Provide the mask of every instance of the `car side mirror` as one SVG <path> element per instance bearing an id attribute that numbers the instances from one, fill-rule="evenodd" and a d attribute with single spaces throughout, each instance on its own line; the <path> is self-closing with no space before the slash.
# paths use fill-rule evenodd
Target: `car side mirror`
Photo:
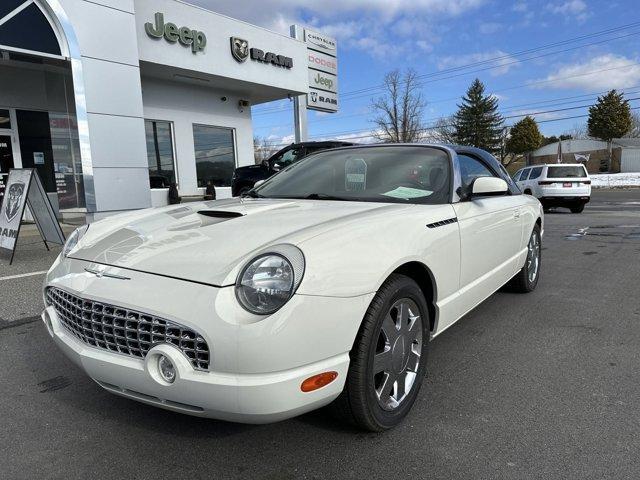
<path id="1" fill-rule="evenodd" d="M 506 181 L 500 178 L 494 177 L 478 177 L 472 182 L 471 197 L 478 197 L 496 195 L 502 195 L 508 192 L 508 185 Z"/>
<path id="2" fill-rule="evenodd" d="M 255 188 L 261 185 L 266 181 L 264 180 L 259 180 L 257 181 L 256 181 L 253 188 Z"/>
<path id="3" fill-rule="evenodd" d="M 263 167 L 269 168 L 269 161 L 270 160 L 266 159 L 262 161 L 262 166 L 265 166 Z"/>

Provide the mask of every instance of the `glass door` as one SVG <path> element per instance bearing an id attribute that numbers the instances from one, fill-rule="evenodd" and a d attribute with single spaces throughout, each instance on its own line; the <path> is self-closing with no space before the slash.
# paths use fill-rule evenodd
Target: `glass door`
<path id="1" fill-rule="evenodd" d="M 21 166 L 19 155 L 19 147 L 16 142 L 17 137 L 14 133 L 12 126 L 15 125 L 15 119 L 9 109 L 0 109 L 0 204 L 4 196 L 4 192 L 9 170 L 12 168 Z"/>

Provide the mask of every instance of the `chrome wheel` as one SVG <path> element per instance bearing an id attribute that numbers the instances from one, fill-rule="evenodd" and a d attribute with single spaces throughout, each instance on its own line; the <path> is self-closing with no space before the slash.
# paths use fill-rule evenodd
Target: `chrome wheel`
<path id="1" fill-rule="evenodd" d="M 401 298 L 394 303 L 385 316 L 380 330 L 373 362 L 373 384 L 379 404 L 384 410 L 391 411 L 398 407 L 410 392 L 415 382 L 420 364 L 422 352 L 423 332 L 422 318 L 417 304 L 409 298 Z"/>
<path id="2" fill-rule="evenodd" d="M 527 265 L 527 269 L 528 279 L 531 284 L 536 280 L 538 274 L 540 262 L 540 239 L 535 229 L 531 236 L 528 246 Z"/>

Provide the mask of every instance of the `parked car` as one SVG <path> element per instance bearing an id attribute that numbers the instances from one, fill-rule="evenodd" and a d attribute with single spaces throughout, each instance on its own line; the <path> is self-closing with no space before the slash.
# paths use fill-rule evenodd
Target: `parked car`
<path id="1" fill-rule="evenodd" d="M 278 421 L 336 402 L 334 407 L 364 429 L 378 431 L 394 427 L 406 416 L 416 399 L 425 374 L 429 342 L 505 284 L 519 293 L 534 290 L 540 278 L 543 208 L 535 198 L 521 193 L 496 158 L 477 148 L 400 144 L 341 148 L 321 152 L 292 165 L 250 192 L 247 197 L 164 207 L 110 217 L 75 230 L 46 276 L 44 287 L 45 309 L 41 318 L 60 349 L 102 387 L 115 394 L 177 412 L 240 422 L 259 423 Z"/>
<path id="2" fill-rule="evenodd" d="M 580 213 L 584 210 L 584 206 L 589 202 L 591 193 L 591 181 L 584 164 L 549 164 L 526 167 L 520 170 L 514 175 L 514 179 L 520 189 L 526 194 L 532 195 L 539 199 L 546 211 L 553 207 L 565 207 L 570 209 L 572 213 Z"/>
<path id="3" fill-rule="evenodd" d="M 265 180 L 289 165 L 311 154 L 319 151 L 338 147 L 355 145 L 353 143 L 337 141 L 326 141 L 324 142 L 310 142 L 294 143 L 280 150 L 274 154 L 268 159 L 257 165 L 251 165 L 236 168 L 233 174 L 232 181 L 232 195 L 237 196 L 245 194 L 254 187 L 255 183 L 261 180 Z"/>

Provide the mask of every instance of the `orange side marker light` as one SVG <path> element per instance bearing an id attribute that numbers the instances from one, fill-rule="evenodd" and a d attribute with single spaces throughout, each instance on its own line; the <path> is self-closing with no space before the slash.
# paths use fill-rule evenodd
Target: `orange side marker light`
<path id="1" fill-rule="evenodd" d="M 330 371 L 315 375 L 304 380 L 301 385 L 301 390 L 304 392 L 310 392 L 326 386 L 337 378 L 338 373 L 334 371 Z"/>

